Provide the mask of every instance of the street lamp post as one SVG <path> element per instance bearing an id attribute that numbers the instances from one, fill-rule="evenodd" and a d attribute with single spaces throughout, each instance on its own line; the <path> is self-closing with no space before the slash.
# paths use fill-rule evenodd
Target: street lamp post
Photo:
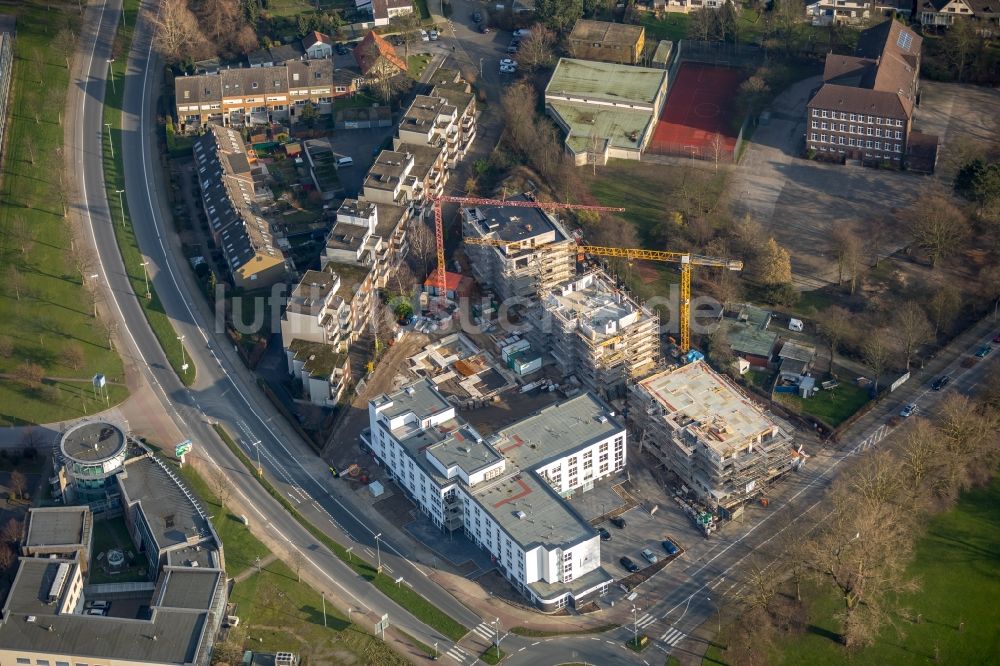
<path id="1" fill-rule="evenodd" d="M 721 636 L 721 608 L 719 604 L 711 599 L 711 597 L 706 596 L 706 600 L 714 605 L 716 609 L 718 621 L 717 626 L 717 636 Z"/>
<path id="2" fill-rule="evenodd" d="M 382 568 L 380 556 L 380 545 L 379 541 L 382 535 L 383 534 L 379 533 L 374 536 L 375 540 L 377 552 L 377 572 L 381 573 Z"/>
<path id="3" fill-rule="evenodd" d="M 107 60 L 109 66 L 110 78 L 112 83 L 113 93 L 116 94 L 116 87 L 113 68 L 113 64 L 115 61 L 114 57 Z"/>
<path id="4" fill-rule="evenodd" d="M 633 620 L 634 636 L 633 643 L 636 648 L 638 647 L 638 636 L 637 617 L 637 613 L 640 609 L 639 610 L 634 604 L 632 608 L 633 616 Z"/>
<path id="5" fill-rule="evenodd" d="M 117 195 L 118 193 L 120 206 L 122 224 L 123 230 L 125 227 L 125 214 L 123 202 L 123 196 L 122 196 L 125 191 L 123 188 L 119 190 L 115 190 Z M 148 291 L 148 284 L 147 286 L 147 293 Z"/>
<path id="6" fill-rule="evenodd" d="M 186 360 L 185 351 L 183 341 L 184 343 L 185 335 L 181 335 L 176 337 L 180 343 L 180 345 L 182 356 L 182 365 L 181 367 L 182 371 L 186 373 L 188 368 L 188 364 Z"/>
<path id="7" fill-rule="evenodd" d="M 260 478 L 262 475 L 262 469 L 260 457 L 260 441 L 256 439 L 255 443 L 255 447 L 257 462 L 257 473 Z"/>
<path id="8" fill-rule="evenodd" d="M 483 62 L 484 58 L 480 56 L 479 63 L 479 73 L 481 79 L 483 76 Z"/>
<path id="9" fill-rule="evenodd" d="M 147 259 L 140 264 L 143 266 L 145 286 L 146 292 L 146 298 L 149 299 L 151 298 L 151 294 L 149 286 L 148 274 L 148 270 L 147 268 L 149 263 Z"/>
<path id="10" fill-rule="evenodd" d="M 111 129 L 111 123 L 103 123 L 107 129 L 108 133 L 109 143 L 112 160 L 114 160 L 114 156 L 113 139 Z"/>
<path id="11" fill-rule="evenodd" d="M 500 657 L 500 621 L 498 617 L 497 617 L 494 622 L 496 634 L 495 644 L 497 655 L 496 653 L 496 657 L 499 661 Z"/>

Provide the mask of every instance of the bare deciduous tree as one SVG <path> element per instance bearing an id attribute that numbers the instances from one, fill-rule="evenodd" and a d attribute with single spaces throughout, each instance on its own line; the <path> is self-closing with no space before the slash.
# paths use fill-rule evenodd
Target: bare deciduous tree
<path id="1" fill-rule="evenodd" d="M 950 328 L 962 306 L 962 294 L 950 284 L 946 283 L 937 288 L 928 302 L 928 309 L 934 329 L 932 334 L 937 337 L 942 328 L 946 329 Z"/>
<path id="2" fill-rule="evenodd" d="M 905 369 L 909 370 L 911 360 L 913 355 L 920 346 L 932 338 L 933 330 L 923 309 L 915 301 L 908 301 L 895 311 L 894 321 L 892 331 L 899 347 L 899 351 L 904 361 Z"/>
<path id="3" fill-rule="evenodd" d="M 843 284 L 845 278 L 850 279 L 850 293 L 855 294 L 863 252 L 863 245 L 861 239 L 849 226 L 839 226 L 832 234 L 832 242 L 837 259 L 838 267 L 838 284 Z"/>
<path id="4" fill-rule="evenodd" d="M 25 279 L 18 267 L 15 265 L 11 264 L 6 271 L 7 282 L 8 286 L 14 293 L 16 300 L 20 301 L 21 297 L 25 290 Z"/>
<path id="5" fill-rule="evenodd" d="M 554 58 L 555 35 L 548 29 L 541 25 L 537 25 L 532 30 L 523 40 L 518 50 L 518 57 L 521 64 L 529 70 L 546 67 L 552 63 Z"/>
<path id="6" fill-rule="evenodd" d="M 884 330 L 876 329 L 869 332 L 861 347 L 864 364 L 873 372 L 874 390 L 877 394 L 880 376 L 887 370 L 891 355 L 891 350 L 886 341 L 886 334 Z"/>
<path id="7" fill-rule="evenodd" d="M 17 560 L 17 557 L 13 549 L 5 543 L 0 543 L 0 571 L 5 571 L 11 568 Z"/>
<path id="8" fill-rule="evenodd" d="M 83 349 L 78 343 L 73 342 L 68 344 L 62 351 L 60 355 L 60 361 L 63 365 L 72 370 L 78 370 L 83 367 L 85 359 Z"/>
<path id="9" fill-rule="evenodd" d="M 22 538 L 23 522 L 12 516 L 4 525 L 0 534 L 0 540 L 8 544 L 18 544 Z M 12 480 L 12 489 L 13 487 L 13 478 Z M 22 487 L 21 492 L 24 492 Z M 21 478 L 23 481 L 23 474 Z"/>
<path id="10" fill-rule="evenodd" d="M 40 386 L 44 375 L 44 370 L 40 365 L 33 363 L 27 362 L 19 365 L 15 370 L 14 374 L 18 381 L 31 388 L 36 388 Z"/>
<path id="11" fill-rule="evenodd" d="M 15 494 L 18 499 L 22 498 L 27 487 L 27 480 L 24 474 L 18 470 L 14 470 L 11 474 L 9 484 L 10 482 L 11 489 Z"/>
<path id="12" fill-rule="evenodd" d="M 829 370 L 832 374 L 834 360 L 842 344 L 852 333 L 852 320 L 850 312 L 840 306 L 831 306 L 820 312 L 817 318 L 817 323 L 820 335 L 826 342 L 828 346 L 830 357 Z"/>
<path id="13" fill-rule="evenodd" d="M 212 489 L 216 495 L 220 503 L 223 507 L 227 506 L 232 495 L 233 489 L 232 484 L 221 468 L 216 467 L 211 470 L 209 476 L 211 483 Z"/>
<path id="14" fill-rule="evenodd" d="M 8 358 L 12 357 L 15 349 L 13 341 L 9 336 L 0 336 L 0 357 L 4 358 Z"/>
<path id="15" fill-rule="evenodd" d="M 415 257 L 421 262 L 422 276 L 426 279 L 432 259 L 436 257 L 436 241 L 435 236 L 429 225 L 420 219 L 412 220 L 407 236 Z"/>
<path id="16" fill-rule="evenodd" d="M 188 57 L 196 60 L 207 53 L 208 43 L 199 26 L 198 18 L 189 8 L 186 0 L 163 0 L 158 14 L 153 15 L 152 19 L 155 32 L 153 45 L 168 63 L 176 63 Z"/>

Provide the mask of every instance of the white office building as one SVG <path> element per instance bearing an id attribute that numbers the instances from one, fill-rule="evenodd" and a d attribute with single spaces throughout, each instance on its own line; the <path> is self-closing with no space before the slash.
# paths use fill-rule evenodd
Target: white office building
<path id="1" fill-rule="evenodd" d="M 462 529 L 471 540 L 491 554 L 500 570 L 516 588 L 542 608 L 550 611 L 604 593 L 613 579 L 601 566 L 599 534 L 565 501 L 565 497 L 591 488 L 595 481 L 621 472 L 626 462 L 626 431 L 609 408 L 588 392 L 546 408 L 485 438 L 457 416 L 454 406 L 441 395 L 430 380 L 422 380 L 395 393 L 382 395 L 369 402 L 370 429 L 362 438 L 424 513 L 443 530 Z"/>

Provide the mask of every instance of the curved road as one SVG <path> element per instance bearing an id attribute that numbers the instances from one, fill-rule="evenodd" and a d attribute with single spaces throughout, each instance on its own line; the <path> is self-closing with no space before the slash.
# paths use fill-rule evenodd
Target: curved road
<path id="1" fill-rule="evenodd" d="M 425 625 L 369 585 L 320 544 L 271 498 L 217 437 L 210 423 L 221 422 L 232 433 L 258 440 L 265 473 L 312 523 L 357 553 L 380 549 L 383 563 L 393 576 L 400 576 L 418 592 L 483 638 L 482 619 L 425 577 L 425 571 L 402 557 L 389 540 L 375 544 L 375 533 L 365 521 L 366 509 L 353 498 L 334 498 L 326 465 L 281 419 L 267 416 L 273 410 L 223 336 L 188 270 L 177 262 L 165 195 L 155 185 L 163 181 L 153 119 L 159 93 L 161 65 L 151 51 L 149 24 L 140 18 L 126 75 L 122 149 L 126 170 L 126 193 L 133 223 L 157 292 L 198 369 L 197 383 L 189 390 L 178 381 L 149 327 L 123 269 L 107 207 L 102 170 L 102 103 L 111 41 L 120 12 L 120 0 L 109 0 L 87 8 L 69 105 L 77 111 L 71 148 L 80 188 L 79 211 L 100 255 L 99 271 L 114 315 L 120 320 L 124 357 L 152 387 L 161 406 L 182 432 L 196 441 L 196 454 L 223 468 L 234 484 L 234 498 L 243 504 L 250 519 L 266 527 L 289 554 L 309 564 L 314 576 L 339 590 L 342 602 L 364 612 L 369 622 L 388 612 L 391 623 L 464 664 L 476 659 Z M 636 656 L 621 645 L 633 633 L 631 603 L 614 594 L 618 607 L 608 614 L 630 625 L 600 636 L 540 640 L 508 635 L 501 641 L 510 663 L 556 664 L 568 660 L 609 663 L 658 661 L 657 650 L 698 649 L 690 643 L 697 628 L 715 613 L 714 591 L 730 592 L 735 583 L 725 581 L 728 572 L 782 529 L 770 518 L 791 505 L 786 500 L 761 520 L 691 548 L 690 558 L 671 565 L 639 592 L 635 617 L 642 632 L 654 638 L 654 648 Z M 841 462 L 854 452 L 833 452 L 791 479 L 787 493 L 798 499 L 796 519 L 808 515 Z M 874 433 L 890 409 L 884 405 L 854 430 Z M 959 376 L 951 389 L 964 388 L 985 370 L 983 363 Z M 913 385 L 902 390 L 904 397 L 921 389 Z M 156 3 L 146 0 L 145 8 L 154 12 Z"/>
<path id="2" fill-rule="evenodd" d="M 243 504 L 250 519 L 266 527 L 291 555 L 310 565 L 314 575 L 340 591 L 343 603 L 363 612 L 370 623 L 387 612 L 392 623 L 426 643 L 449 647 L 452 642 L 432 630 L 366 583 L 304 529 L 257 483 L 211 428 L 211 422 L 223 423 L 232 434 L 244 431 L 259 440 L 264 471 L 308 519 L 347 547 L 355 543 L 355 553 L 376 548 L 374 534 L 363 521 L 363 512 L 339 503 L 326 488 L 330 476 L 323 461 L 281 423 L 266 417 L 268 405 L 254 386 L 224 338 L 215 339 L 211 317 L 185 296 L 197 291 L 183 282 L 188 273 L 179 269 L 165 239 L 172 233 L 165 222 L 163 194 L 154 187 L 160 166 L 155 140 L 154 109 L 162 69 L 151 50 L 149 24 L 140 17 L 126 74 L 122 144 L 126 173 L 126 194 L 137 237 L 150 266 L 150 278 L 179 335 L 186 336 L 187 349 L 198 370 L 198 380 L 190 390 L 183 387 L 169 365 L 144 316 L 124 270 L 106 200 L 102 164 L 102 114 L 107 62 L 121 9 L 121 0 L 108 0 L 88 7 L 81 29 L 80 51 L 70 88 L 70 108 L 77 109 L 70 148 L 79 190 L 78 213 L 99 254 L 98 273 L 112 313 L 120 322 L 121 354 L 153 389 L 163 409 L 185 435 L 195 440 L 196 454 L 225 470 L 234 485 L 233 499 Z M 475 627 L 481 619 L 426 578 L 426 573 L 394 553 L 392 543 L 382 539 L 379 547 L 385 568 L 466 626 Z M 155 11 L 156 3 L 145 2 L 145 9 Z"/>

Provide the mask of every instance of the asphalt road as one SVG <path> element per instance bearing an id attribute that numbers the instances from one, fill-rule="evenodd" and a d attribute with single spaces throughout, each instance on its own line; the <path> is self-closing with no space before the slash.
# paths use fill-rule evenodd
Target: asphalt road
<path id="1" fill-rule="evenodd" d="M 198 370 L 198 381 L 190 390 L 183 387 L 169 365 L 142 312 L 123 268 L 106 202 L 102 167 L 102 105 L 110 46 L 120 12 L 120 0 L 108 0 L 88 8 L 81 31 L 79 64 L 70 93 L 78 97 L 75 133 L 71 148 L 81 195 L 76 204 L 100 257 L 97 271 L 113 315 L 121 322 L 122 355 L 153 389 L 162 406 L 181 431 L 195 441 L 195 454 L 225 470 L 234 485 L 233 499 L 241 503 L 250 519 L 264 526 L 323 581 L 341 591 L 342 602 L 364 612 L 370 622 L 388 612 L 390 622 L 427 643 L 448 646 L 451 642 L 426 626 L 369 585 L 320 544 L 270 497 L 215 434 L 210 423 L 221 422 L 232 433 L 240 432 L 242 423 L 259 442 L 265 472 L 313 523 L 345 545 L 355 545 L 355 553 L 378 549 L 384 567 L 462 623 L 473 628 L 481 619 L 424 577 L 424 573 L 396 554 L 393 544 L 384 538 L 377 545 L 359 507 L 347 507 L 329 494 L 329 473 L 322 460 L 279 420 L 272 420 L 266 398 L 259 394 L 225 339 L 215 331 L 210 312 L 202 311 L 189 295 L 197 293 L 169 250 L 173 232 L 166 224 L 164 193 L 155 188 L 160 165 L 152 120 L 161 66 L 151 54 L 149 24 L 140 19 L 125 81 L 125 112 L 121 150 L 124 154 L 128 205 L 141 248 L 150 264 L 150 278 Z"/>
<path id="2" fill-rule="evenodd" d="M 150 263 L 152 281 L 198 369 L 198 380 L 192 390 L 185 389 L 171 370 L 144 317 L 122 267 L 106 203 L 101 163 L 101 107 L 111 39 L 120 8 L 119 0 L 89 7 L 81 30 L 84 72 L 77 72 L 71 93 L 80 97 L 72 153 L 81 190 L 78 206 L 100 255 L 99 273 L 114 313 L 122 323 L 123 354 L 153 388 L 165 412 L 196 444 L 196 455 L 226 470 L 234 486 L 234 498 L 245 506 L 251 520 L 265 526 L 286 549 L 309 565 L 312 575 L 341 590 L 342 602 L 364 610 L 369 621 L 387 612 L 393 624 L 446 653 L 454 646 L 361 580 L 286 513 L 260 486 L 218 439 L 209 424 L 218 421 L 237 434 L 244 423 L 249 436 L 258 439 L 265 473 L 313 523 L 346 545 L 356 543 L 356 553 L 377 548 L 364 507 L 348 497 L 334 498 L 326 466 L 272 411 L 213 320 L 173 248 L 175 240 L 166 215 L 165 193 L 158 189 L 160 163 L 152 124 L 161 68 L 150 52 L 148 24 L 140 20 L 127 75 L 123 146 L 126 169 L 126 194 L 141 248 Z M 726 574 L 772 535 L 777 521 L 769 518 L 713 539 L 700 555 L 694 548 L 686 567 L 668 567 L 639 595 L 635 617 L 663 652 L 678 648 L 716 610 L 710 596 L 725 580 Z M 511 663 L 558 663 L 569 658 L 602 663 L 646 660 L 623 649 L 620 643 L 632 633 L 625 627 L 601 637 L 537 640 L 508 636 L 502 641 Z M 481 618 L 425 578 L 424 572 L 399 555 L 390 539 L 377 544 L 385 567 L 468 627 L 481 627 Z M 791 493 L 799 503 L 817 496 L 848 453 L 834 451 L 793 478 Z M 456 3 L 459 39 L 467 30 L 470 44 L 459 43 L 470 62 L 481 52 L 496 54 L 496 46 L 461 24 L 463 7 L 472 8 L 472 3 Z M 985 371 L 986 363 L 959 374 L 949 390 L 962 390 Z M 631 604 L 619 598 L 613 615 L 631 618 Z M 925 410 L 940 394 L 920 396 Z M 455 650 L 459 662 L 475 661 L 469 653 Z M 782 506 L 775 506 L 769 515 L 777 515 Z"/>

